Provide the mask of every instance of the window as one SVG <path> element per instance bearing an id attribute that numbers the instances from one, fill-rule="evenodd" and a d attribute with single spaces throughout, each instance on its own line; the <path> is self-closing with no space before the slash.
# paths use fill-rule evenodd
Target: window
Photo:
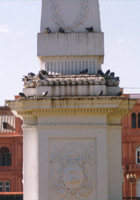
<path id="1" fill-rule="evenodd" d="M 136 148 L 136 164 L 140 164 L 140 146 Z"/>
<path id="2" fill-rule="evenodd" d="M 5 190 L 6 192 L 10 192 L 10 182 L 8 181 L 6 182 L 5 183 Z"/>
<path id="3" fill-rule="evenodd" d="M 3 122 L 3 129 L 8 129 L 8 123 L 7 122 Z"/>
<path id="4" fill-rule="evenodd" d="M 0 192 L 4 191 L 3 190 L 3 182 L 0 182 Z"/>
<path id="5" fill-rule="evenodd" d="M 140 128 L 140 113 L 138 113 L 138 128 Z"/>
<path id="6" fill-rule="evenodd" d="M 2 124 L 4 132 L 5 131 L 7 130 L 8 131 L 14 131 L 16 129 L 14 127 L 7 122 L 3 122 Z"/>
<path id="7" fill-rule="evenodd" d="M 0 181 L 0 192 L 10 192 L 11 188 L 10 187 L 10 182 L 8 181 Z"/>
<path id="8" fill-rule="evenodd" d="M 136 128 L 136 113 L 132 113 L 131 118 L 131 122 L 132 124 L 131 123 L 132 128 Z"/>
<path id="9" fill-rule="evenodd" d="M 15 116 L 9 115 L 1 115 L 0 118 L 0 132 L 4 132 L 2 131 L 6 132 L 9 131 L 7 132 L 11 131 L 11 132 L 16 130 L 16 120 Z"/>
<path id="10" fill-rule="evenodd" d="M 0 166 L 10 166 L 11 164 L 11 154 L 8 148 L 6 147 L 1 147 L 0 150 Z"/>

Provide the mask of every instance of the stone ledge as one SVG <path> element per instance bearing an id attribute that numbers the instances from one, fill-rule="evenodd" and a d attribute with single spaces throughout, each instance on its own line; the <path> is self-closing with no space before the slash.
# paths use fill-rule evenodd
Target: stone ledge
<path id="1" fill-rule="evenodd" d="M 27 88 L 34 88 L 42 86 L 70 86 L 75 85 L 73 86 L 80 85 L 105 85 L 105 80 L 104 78 L 100 76 L 101 77 L 94 75 L 69 75 L 65 76 L 59 75 L 51 75 L 47 76 L 42 80 L 37 77 L 30 79 L 26 81 L 26 78 L 24 82 L 24 87 Z"/>
<path id="2" fill-rule="evenodd" d="M 10 108 L 11 106 L 12 110 L 14 110 L 23 115 L 23 113 L 29 115 L 34 115 L 38 113 L 47 114 L 48 112 L 48 114 L 52 112 L 62 112 L 60 113 L 67 112 L 95 112 L 108 113 L 117 112 L 120 116 L 121 112 L 125 112 L 132 108 L 135 102 L 136 101 L 131 99 L 131 100 L 126 97 L 122 96 L 123 97 L 75 97 L 54 98 L 50 98 L 42 99 L 44 98 L 36 99 L 24 99 L 9 101 L 6 102 Z"/>
<path id="3" fill-rule="evenodd" d="M 84 32 L 82 33 L 49 33 L 51 34 L 43 33 L 38 33 L 38 50 L 37 55 L 40 56 L 87 56 L 91 55 L 100 56 L 104 57 L 104 34 L 102 33 L 90 33 Z"/>

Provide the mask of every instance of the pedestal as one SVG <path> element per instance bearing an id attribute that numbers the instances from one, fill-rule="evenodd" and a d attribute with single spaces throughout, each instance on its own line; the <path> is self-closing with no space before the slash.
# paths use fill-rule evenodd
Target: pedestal
<path id="1" fill-rule="evenodd" d="M 13 102 L 9 102 L 9 105 L 19 113 L 24 119 L 24 200 L 61 200 L 62 198 L 68 200 L 72 199 L 76 200 L 77 198 L 81 200 L 85 199 L 90 200 L 106 200 L 110 199 L 115 200 L 121 200 L 122 198 L 121 149 L 121 125 L 120 127 L 121 117 L 133 106 L 134 101 L 128 101 L 128 99 L 124 97 L 83 97 L 75 98 L 70 97 L 68 98 L 48 98 L 24 100 Z"/>

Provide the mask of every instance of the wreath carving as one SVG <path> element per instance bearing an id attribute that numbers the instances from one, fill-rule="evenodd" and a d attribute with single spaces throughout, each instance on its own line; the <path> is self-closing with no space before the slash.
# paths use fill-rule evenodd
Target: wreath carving
<path id="1" fill-rule="evenodd" d="M 88 168 L 86 166 L 88 161 L 89 164 L 90 162 L 90 155 L 86 154 L 82 156 L 74 154 L 68 154 L 64 156 L 61 156 L 57 154 L 58 155 L 52 156 L 52 158 L 50 161 L 51 165 L 51 169 L 52 169 L 54 173 L 53 167 L 55 170 L 55 164 L 56 164 L 58 168 L 59 174 L 56 180 L 56 182 L 53 181 L 53 186 L 55 189 L 55 190 L 60 197 L 64 199 L 71 199 L 75 200 L 77 199 L 86 198 L 92 193 L 93 187 L 87 172 Z"/>

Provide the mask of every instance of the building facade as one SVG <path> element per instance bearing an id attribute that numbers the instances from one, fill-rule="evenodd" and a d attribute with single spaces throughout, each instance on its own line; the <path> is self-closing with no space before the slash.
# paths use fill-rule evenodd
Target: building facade
<path id="1" fill-rule="evenodd" d="M 23 158 L 22 157 L 22 131 L 21 129 L 22 121 L 21 119 L 14 116 L 8 107 L 0 107 L 0 193 L 7 192 L 22 192 L 22 162 Z"/>
<path id="2" fill-rule="evenodd" d="M 140 197 L 140 95 L 130 95 L 130 98 L 133 97 L 137 98 L 137 101 L 131 113 L 130 113 L 123 119 L 122 128 L 122 151 L 123 157 L 122 161 L 123 167 L 124 176 L 123 191 L 123 196 L 126 197 L 131 197 L 133 196 Z"/>

